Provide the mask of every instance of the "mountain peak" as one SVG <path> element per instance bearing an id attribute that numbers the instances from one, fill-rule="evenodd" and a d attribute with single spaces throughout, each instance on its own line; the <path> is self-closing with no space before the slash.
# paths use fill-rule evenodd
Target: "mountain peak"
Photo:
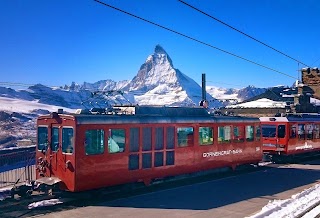
<path id="1" fill-rule="evenodd" d="M 156 45 L 154 52 L 157 53 L 162 54 L 166 54 L 167 55 L 166 51 L 158 44 L 159 45 Z"/>

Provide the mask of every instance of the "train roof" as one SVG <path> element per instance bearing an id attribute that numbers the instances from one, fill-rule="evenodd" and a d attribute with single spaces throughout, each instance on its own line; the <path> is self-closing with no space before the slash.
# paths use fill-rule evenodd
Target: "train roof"
<path id="1" fill-rule="evenodd" d="M 260 121 L 265 122 L 320 122 L 320 115 L 318 114 L 289 114 L 283 117 L 260 117 Z"/>
<path id="2" fill-rule="evenodd" d="M 233 122 L 240 123 L 259 122 L 258 118 L 243 117 L 235 116 L 215 116 L 209 113 L 205 108 L 201 107 L 176 107 L 154 106 L 133 106 L 127 107 L 120 106 L 122 107 L 113 107 L 111 111 L 111 109 L 103 110 L 78 110 L 75 114 L 67 115 L 63 114 L 59 114 L 59 116 L 71 116 L 75 117 L 77 124 L 106 124 L 135 123 L 192 123 L 196 122 L 209 123 L 224 123 Z"/>

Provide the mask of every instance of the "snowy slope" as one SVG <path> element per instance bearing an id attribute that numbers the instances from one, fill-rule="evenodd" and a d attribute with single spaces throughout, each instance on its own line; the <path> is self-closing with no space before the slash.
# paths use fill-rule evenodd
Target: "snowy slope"
<path id="1" fill-rule="evenodd" d="M 229 100 L 233 102 L 241 102 L 248 99 L 261 94 L 265 92 L 268 89 L 264 88 L 257 88 L 253 86 L 248 86 L 240 89 L 230 88 L 224 88 L 212 86 L 207 86 L 206 88 L 208 93 L 215 98 L 224 101 Z"/>
<path id="2" fill-rule="evenodd" d="M 0 97 L 0 111 L 9 112 L 24 113 L 28 114 L 29 113 L 33 113 L 37 111 L 44 110 L 51 112 L 57 111 L 60 108 L 67 112 L 71 112 L 69 113 L 76 111 L 73 109 L 58 106 L 45 104 L 39 103 L 36 101 L 30 101 L 18 99 L 2 97 Z"/>

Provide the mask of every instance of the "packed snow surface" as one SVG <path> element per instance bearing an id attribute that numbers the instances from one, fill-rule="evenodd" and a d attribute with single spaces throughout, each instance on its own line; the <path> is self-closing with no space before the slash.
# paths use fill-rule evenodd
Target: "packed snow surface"
<path id="1" fill-rule="evenodd" d="M 39 103 L 36 101 L 31 101 L 19 99 L 3 97 L 0 97 L 0 111 L 6 111 L 22 113 L 30 113 L 35 110 L 41 109 L 50 111 L 51 112 L 56 111 L 61 108 L 65 111 L 69 112 L 73 112 L 76 110 L 58 106 L 45 104 Z"/>
<path id="2" fill-rule="evenodd" d="M 256 214 L 247 218 L 272 218 L 281 217 L 292 218 L 296 217 L 304 211 L 313 205 L 320 201 L 320 184 L 316 184 L 316 185 L 301 192 L 292 196 L 290 199 L 282 200 L 275 200 L 271 201 L 265 206 L 261 210 L 261 211 Z M 320 207 L 317 207 L 317 209 L 313 210 L 312 213 L 319 215 L 320 213 Z M 303 217 L 315 217 L 313 216 L 309 216 L 311 213 Z"/>
<path id="3" fill-rule="evenodd" d="M 62 204 L 64 202 L 59 199 L 49 199 L 51 200 L 46 200 L 35 202 L 32 203 L 28 205 L 28 209 L 32 209 L 42 207 L 53 206 L 58 204 Z"/>

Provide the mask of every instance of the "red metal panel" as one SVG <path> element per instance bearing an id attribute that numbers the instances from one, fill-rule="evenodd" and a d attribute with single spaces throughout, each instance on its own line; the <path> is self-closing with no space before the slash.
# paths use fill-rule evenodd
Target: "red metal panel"
<path id="1" fill-rule="evenodd" d="M 206 123 L 205 126 L 211 126 L 214 130 L 214 144 L 209 146 L 199 146 L 199 140 L 198 133 L 200 124 L 194 123 L 183 123 L 176 124 L 172 123 L 130 124 L 132 123 L 120 124 L 81 124 L 75 125 L 75 118 L 71 116 L 61 116 L 61 120 L 58 121 L 48 116 L 38 120 L 38 125 L 48 125 L 49 129 L 53 126 L 73 126 L 75 134 L 75 144 L 74 153 L 71 155 L 62 154 L 61 149 L 57 152 L 51 152 L 44 154 L 37 151 L 37 157 L 50 158 L 51 168 L 51 173 L 47 172 L 45 176 L 55 176 L 61 179 L 65 188 L 71 191 L 80 191 L 121 184 L 132 182 L 143 181 L 147 183 L 152 179 L 182 174 L 189 173 L 221 167 L 233 167 L 242 164 L 259 162 L 262 158 L 261 141 L 256 141 L 222 144 L 218 144 L 218 137 L 217 127 L 223 125 L 233 125 L 233 122 L 214 124 Z M 118 153 L 108 153 L 108 134 L 104 135 L 105 148 L 103 154 L 85 155 L 85 131 L 91 129 L 102 129 L 107 133 L 110 128 L 121 128 L 125 130 L 126 138 L 124 152 Z M 129 160 L 130 128 L 140 128 L 139 145 L 139 151 L 134 153 L 139 155 L 139 169 L 135 170 L 129 170 L 128 167 Z M 178 127 L 194 127 L 194 136 L 193 141 L 187 140 L 190 144 L 185 147 L 177 147 L 177 137 L 176 135 Z M 142 131 L 142 127 L 147 127 L 152 128 L 152 151 L 142 151 L 142 140 L 143 136 Z M 167 149 L 167 132 L 166 127 L 175 127 L 175 149 Z M 163 149 L 159 150 L 155 150 L 155 134 L 158 127 L 163 128 Z M 147 169 L 142 169 L 142 153 L 152 153 L 152 167 Z M 155 152 L 163 152 L 163 166 L 155 167 L 154 162 Z M 174 165 L 166 165 L 166 151 L 174 151 Z M 245 125 L 250 125 L 254 126 L 259 123 L 257 122 L 242 124 L 238 122 L 234 125 L 245 127 Z M 51 136 L 51 131 L 49 131 L 49 139 Z M 60 142 L 62 137 L 60 133 Z M 65 165 L 68 161 L 68 166 Z"/>

